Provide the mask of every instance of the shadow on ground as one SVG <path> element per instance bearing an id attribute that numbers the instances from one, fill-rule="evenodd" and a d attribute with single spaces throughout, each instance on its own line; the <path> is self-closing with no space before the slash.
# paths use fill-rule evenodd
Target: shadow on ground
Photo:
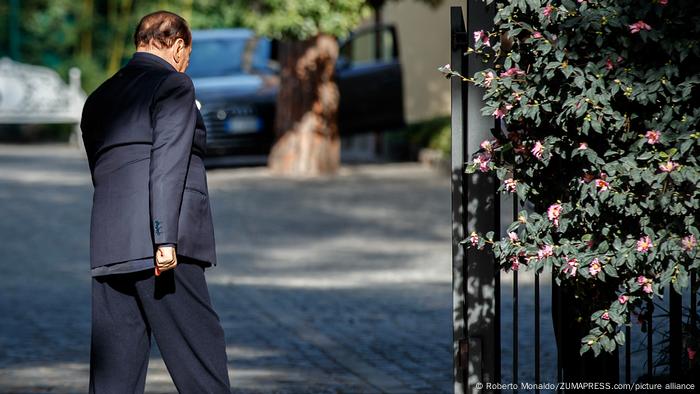
<path id="1" fill-rule="evenodd" d="M 220 265 L 207 273 L 211 296 L 226 333 L 233 392 L 258 393 L 451 392 L 451 285 L 449 205 L 449 178 L 411 163 L 346 167 L 338 177 L 318 180 L 290 180 L 273 177 L 263 168 L 217 169 L 208 172 Z M 88 257 L 89 210 L 92 190 L 86 164 L 77 152 L 67 146 L 18 146 L 0 145 L 0 253 L 1 257 L 0 296 L 0 393 L 78 393 L 87 391 L 89 352 L 90 285 Z M 147 393 L 176 392 L 155 348 L 149 368 Z"/>

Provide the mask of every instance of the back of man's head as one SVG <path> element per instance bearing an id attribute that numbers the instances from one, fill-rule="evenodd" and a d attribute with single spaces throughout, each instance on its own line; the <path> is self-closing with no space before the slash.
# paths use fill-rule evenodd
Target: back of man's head
<path id="1" fill-rule="evenodd" d="M 141 19 L 134 34 L 134 41 L 136 48 L 145 47 L 152 45 L 159 49 L 170 48 L 178 38 L 183 39 L 185 46 L 190 46 L 192 38 L 190 29 L 185 19 L 174 13 L 162 10 L 148 14 Z"/>

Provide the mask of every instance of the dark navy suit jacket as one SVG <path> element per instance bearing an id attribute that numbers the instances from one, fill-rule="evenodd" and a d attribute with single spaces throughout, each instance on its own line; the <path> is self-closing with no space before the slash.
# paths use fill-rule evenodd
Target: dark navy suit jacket
<path id="1" fill-rule="evenodd" d="M 195 104 L 194 85 L 186 74 L 178 72 L 163 59 L 149 53 L 137 52 L 125 66 L 93 92 L 88 98 L 84 107 L 81 127 L 94 187 L 90 237 L 91 268 L 153 257 L 158 244 L 176 244 L 177 253 L 200 261 L 208 265 L 216 265 L 215 243 L 205 170 L 202 160 L 206 147 L 206 132 L 202 117 Z"/>

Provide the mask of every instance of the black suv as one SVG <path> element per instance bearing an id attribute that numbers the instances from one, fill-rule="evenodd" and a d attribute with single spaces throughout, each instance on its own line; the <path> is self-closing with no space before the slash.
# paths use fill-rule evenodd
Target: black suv
<path id="1" fill-rule="evenodd" d="M 193 31 L 193 50 L 187 74 L 194 80 L 197 96 L 197 101 L 207 128 L 207 144 L 208 156 L 236 156 L 244 160 L 246 156 L 259 157 L 268 154 L 274 141 L 274 114 L 279 81 L 277 64 L 275 60 L 275 43 L 268 39 L 256 36 L 248 29 L 218 29 Z M 340 93 L 339 128 L 341 136 L 404 127 L 402 76 L 395 30 L 391 25 L 358 30 L 340 42 L 340 52 L 335 74 Z"/>

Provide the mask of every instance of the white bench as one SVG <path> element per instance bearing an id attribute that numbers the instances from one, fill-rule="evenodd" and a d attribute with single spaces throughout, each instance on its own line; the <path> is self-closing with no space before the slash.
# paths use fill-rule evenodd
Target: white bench
<path id="1" fill-rule="evenodd" d="M 46 67 L 23 64 L 4 57 L 0 59 L 0 124 L 71 124 L 75 126 L 69 142 L 82 147 L 82 142 L 79 125 L 86 94 L 81 88 L 80 79 L 80 70 L 76 68 L 69 69 L 69 84 L 65 83 L 56 72 Z"/>

